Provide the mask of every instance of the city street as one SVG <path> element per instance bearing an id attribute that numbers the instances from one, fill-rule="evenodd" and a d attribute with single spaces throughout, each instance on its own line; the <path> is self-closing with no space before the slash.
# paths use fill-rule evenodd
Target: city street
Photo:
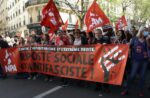
<path id="1" fill-rule="evenodd" d="M 150 98 L 150 0 L 0 0 L 0 98 L 140 98 Z"/>
<path id="2" fill-rule="evenodd" d="M 45 82 L 45 81 L 41 79 L 36 80 L 18 79 L 14 79 L 12 76 L 8 78 L 3 80 L 0 80 L 0 98 L 121 98 L 120 92 L 122 91 L 122 88 L 118 86 L 111 86 L 111 93 L 109 94 L 102 92 L 98 92 L 94 90 L 94 86 L 93 84 L 86 88 L 84 87 L 79 86 L 75 83 L 71 85 L 67 86 L 63 85 L 62 84 L 58 78 L 55 78 L 54 81 L 50 82 Z M 137 94 L 138 90 L 137 91 L 133 91 L 130 95 L 124 96 L 124 98 L 137 98 Z M 145 92 L 146 90 L 144 98 L 149 98 L 150 96 L 149 92 L 146 87 Z M 150 76 L 148 76 L 147 83 L 146 82 L 147 86 L 150 82 Z M 138 83 L 134 83 L 134 90 L 136 86 L 135 85 Z"/>

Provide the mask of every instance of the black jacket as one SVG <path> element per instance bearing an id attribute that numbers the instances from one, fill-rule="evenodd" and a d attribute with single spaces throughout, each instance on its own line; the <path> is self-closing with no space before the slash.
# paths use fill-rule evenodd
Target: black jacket
<path id="1" fill-rule="evenodd" d="M 94 43 L 97 44 L 97 43 L 104 44 L 102 43 L 110 44 L 111 42 L 110 43 L 110 38 L 107 36 L 102 36 L 100 39 L 96 39 L 96 37 Z"/>
<path id="2" fill-rule="evenodd" d="M 9 46 L 7 42 L 3 40 L 0 40 L 0 48 L 9 48 Z"/>

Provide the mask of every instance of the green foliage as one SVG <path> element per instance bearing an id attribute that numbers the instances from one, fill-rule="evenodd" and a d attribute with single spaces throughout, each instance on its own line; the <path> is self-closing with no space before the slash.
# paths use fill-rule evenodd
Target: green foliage
<path id="1" fill-rule="evenodd" d="M 136 20 L 144 21 L 148 20 L 149 17 L 150 19 L 150 4 L 149 0 L 96 0 L 98 4 L 99 4 L 102 9 L 111 20 L 113 22 L 115 22 L 118 18 L 119 17 L 123 14 L 125 14 L 129 15 L 127 12 L 127 11 L 130 12 L 126 9 L 129 8 L 133 9 L 133 14 L 131 14 L 132 18 L 133 16 L 135 21 Z M 73 3 L 69 1 L 71 0 L 55 0 L 58 1 L 62 1 L 71 8 L 71 9 L 78 17 L 80 21 L 80 22 L 82 26 L 84 16 L 87 10 L 88 5 L 92 3 L 92 0 L 77 0 Z M 115 13 L 116 8 L 118 8 L 120 12 L 119 13 Z M 76 6 L 80 6 L 81 9 L 80 10 L 75 8 Z M 118 17 L 116 17 L 116 14 L 118 14 Z"/>
<path id="2" fill-rule="evenodd" d="M 134 12 L 134 18 L 137 20 L 142 21 L 146 21 L 149 17 L 150 19 L 150 4 L 149 0 L 135 0 L 134 5 L 135 5 Z"/>

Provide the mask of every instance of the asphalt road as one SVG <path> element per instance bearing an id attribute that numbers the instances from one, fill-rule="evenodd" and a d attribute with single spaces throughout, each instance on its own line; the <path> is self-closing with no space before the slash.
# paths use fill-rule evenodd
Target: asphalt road
<path id="1" fill-rule="evenodd" d="M 94 88 L 94 84 L 91 84 L 90 87 L 86 87 L 78 86 L 75 81 L 75 83 L 67 86 L 64 86 L 61 82 L 60 84 L 60 79 L 56 78 L 51 82 L 45 82 L 45 81 L 41 79 L 36 80 L 18 79 L 14 79 L 12 76 L 8 78 L 3 80 L 0 80 L 0 98 L 123 98 L 120 94 L 120 93 L 122 90 L 122 88 L 118 86 L 112 86 L 110 87 L 111 91 L 109 94 L 101 91 L 95 91 Z M 133 91 L 130 95 L 126 96 L 123 97 L 125 98 L 138 98 L 137 94 L 138 92 L 137 87 L 137 83 L 135 82 L 133 87 Z M 145 96 L 142 98 L 150 98 L 150 91 L 147 90 L 147 88 L 145 88 Z M 146 82 L 146 86 L 150 84 L 150 77 L 149 74 Z"/>

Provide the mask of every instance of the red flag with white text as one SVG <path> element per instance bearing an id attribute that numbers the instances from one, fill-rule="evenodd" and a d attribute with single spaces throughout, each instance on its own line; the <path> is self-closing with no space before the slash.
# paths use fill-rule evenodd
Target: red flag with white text
<path id="1" fill-rule="evenodd" d="M 109 19 L 108 18 L 99 6 L 96 2 L 96 0 L 95 0 L 91 6 L 88 10 L 85 16 L 84 21 L 85 24 L 87 28 L 87 32 L 89 32 L 96 28 L 110 23 Z"/>
<path id="2" fill-rule="evenodd" d="M 123 30 L 124 27 L 127 26 L 127 22 L 124 15 L 120 18 L 119 18 L 116 24 L 116 30 Z"/>
<path id="3" fill-rule="evenodd" d="M 42 11 L 42 15 L 43 17 L 42 18 L 41 25 L 48 27 L 53 28 L 53 30 L 57 30 L 60 26 L 61 27 L 62 24 L 63 26 L 63 22 L 58 10 L 53 0 L 49 0 L 48 4 L 44 7 Z"/>

